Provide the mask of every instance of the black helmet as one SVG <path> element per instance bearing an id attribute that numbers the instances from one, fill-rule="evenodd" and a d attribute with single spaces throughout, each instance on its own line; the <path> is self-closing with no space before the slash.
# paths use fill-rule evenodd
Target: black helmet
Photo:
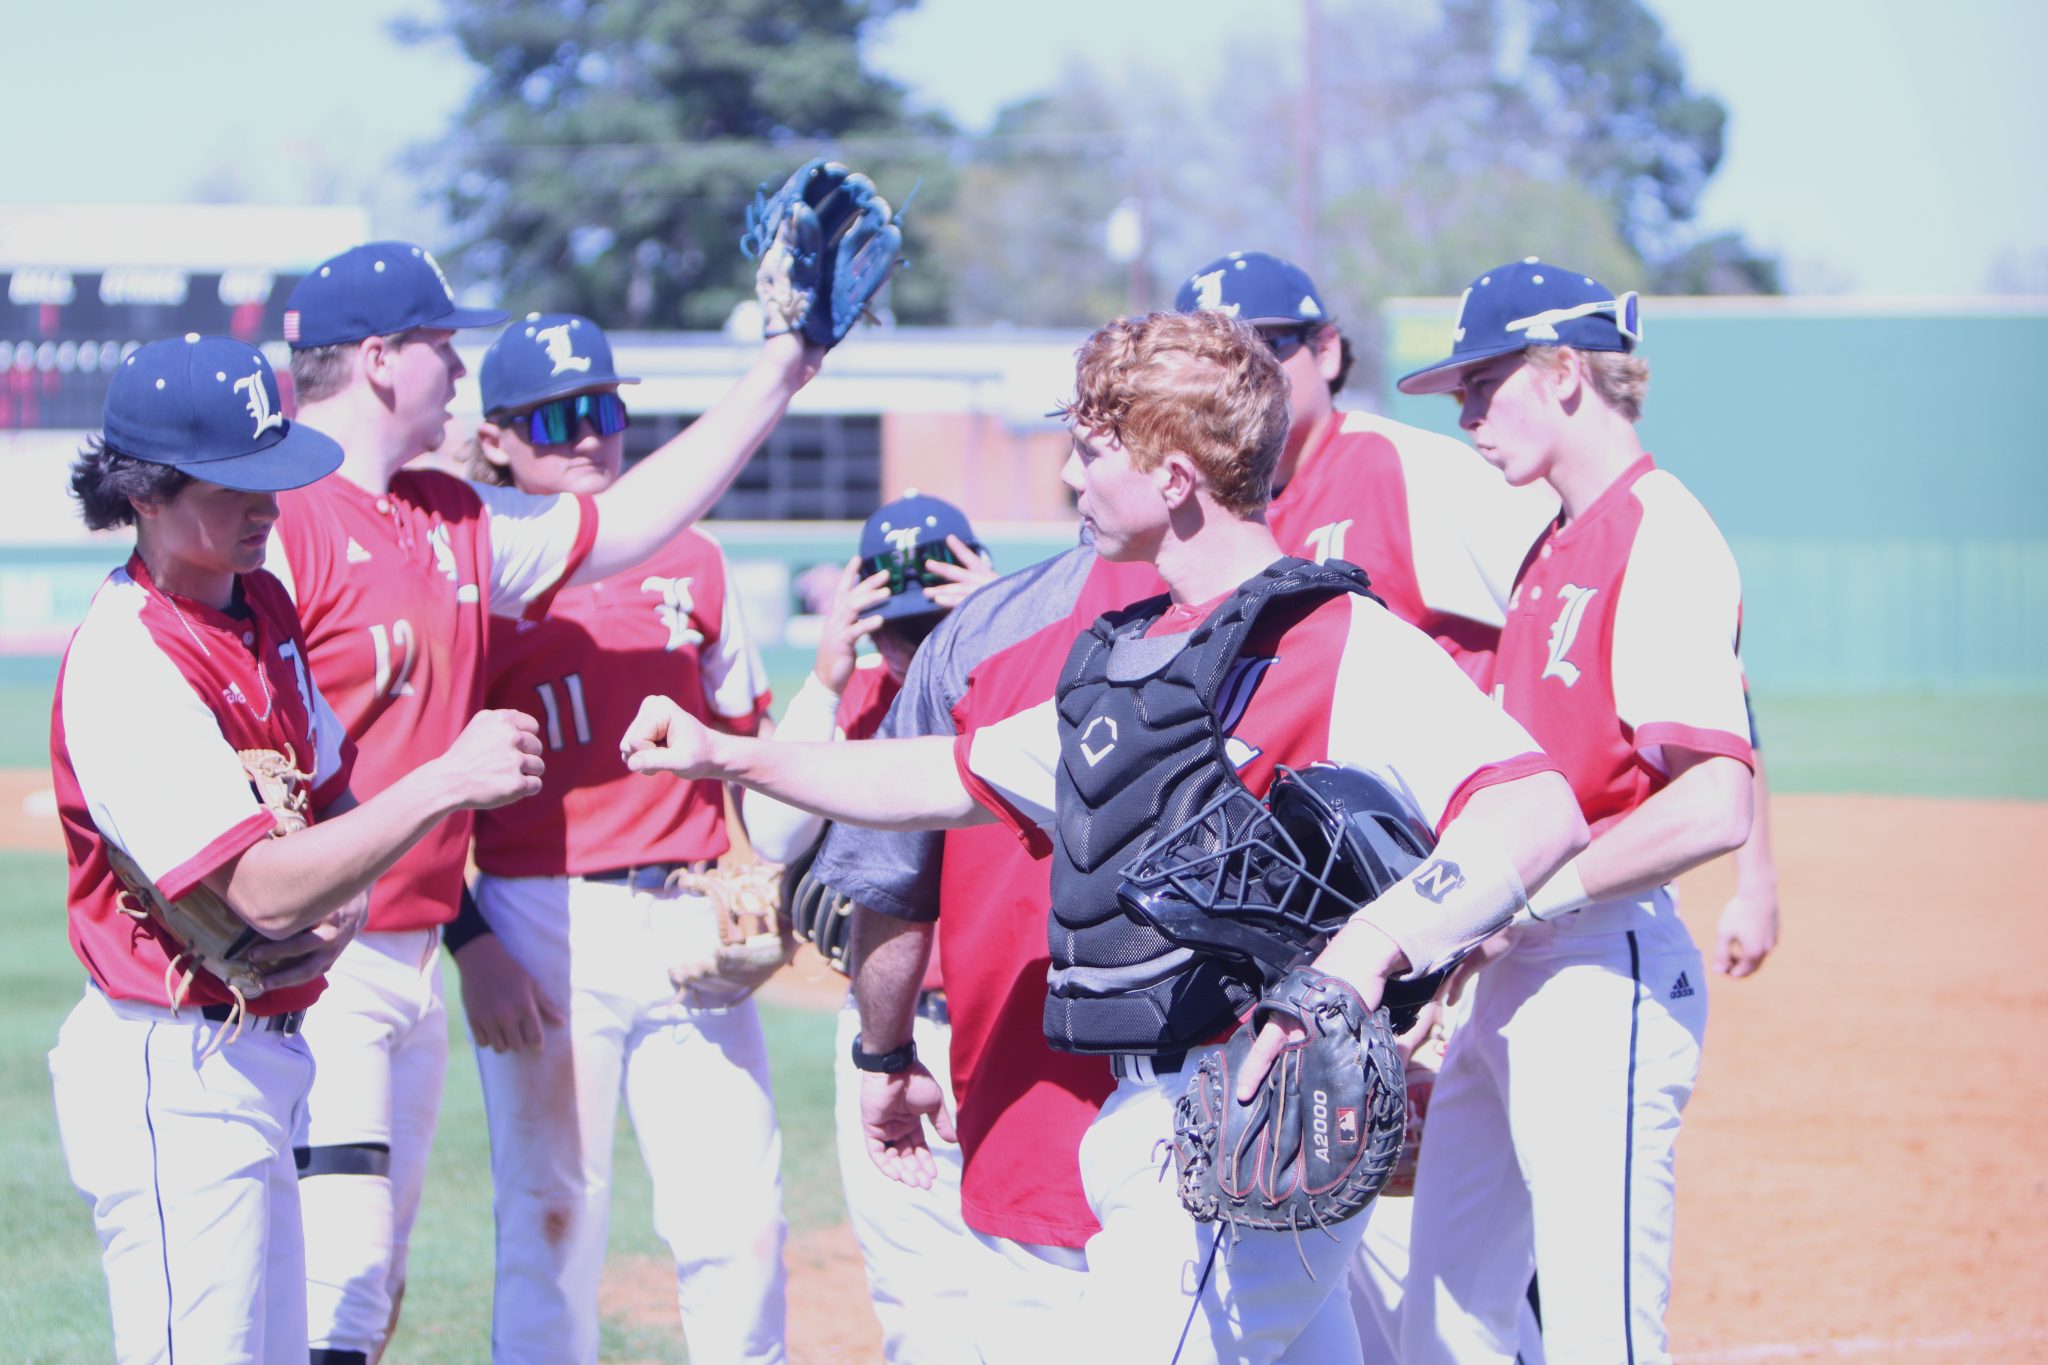
<path id="1" fill-rule="evenodd" d="M 1435 847 L 1432 832 L 1410 801 L 1372 773 L 1345 765 L 1319 764 L 1301 769 L 1280 767 L 1264 803 L 1237 782 L 1180 825 L 1154 838 L 1123 871 L 1118 897 L 1126 911 L 1155 926 L 1167 939 L 1256 970 L 1267 988 L 1314 955 L 1350 917 L 1420 865 Z M 1442 977 L 1437 972 L 1419 981 L 1389 983 L 1385 999 L 1396 1032 L 1405 1031 Z"/>

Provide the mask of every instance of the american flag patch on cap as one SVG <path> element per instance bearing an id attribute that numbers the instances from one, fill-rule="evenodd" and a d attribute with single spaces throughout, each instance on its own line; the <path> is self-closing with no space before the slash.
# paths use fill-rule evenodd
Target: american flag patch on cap
<path id="1" fill-rule="evenodd" d="M 284 315 L 283 322 L 284 339 L 288 342 L 295 342 L 299 340 L 300 334 L 300 314 L 298 310 L 287 310 Z"/>

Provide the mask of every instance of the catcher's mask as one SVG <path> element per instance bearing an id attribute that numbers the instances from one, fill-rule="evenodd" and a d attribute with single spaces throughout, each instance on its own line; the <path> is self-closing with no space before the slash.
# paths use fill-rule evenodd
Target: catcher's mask
<path id="1" fill-rule="evenodd" d="M 1407 800 L 1371 773 L 1347 766 L 1320 764 L 1301 769 L 1280 767 L 1264 803 L 1236 783 L 1175 828 L 1152 839 L 1123 870 L 1117 896 L 1126 912 L 1149 922 L 1174 943 L 1212 954 L 1258 971 L 1264 989 L 1309 958 L 1355 913 L 1419 866 L 1435 847 L 1431 829 Z M 1440 973 L 1418 981 L 1390 983 L 1385 1001 L 1398 1026 L 1432 995 Z"/>

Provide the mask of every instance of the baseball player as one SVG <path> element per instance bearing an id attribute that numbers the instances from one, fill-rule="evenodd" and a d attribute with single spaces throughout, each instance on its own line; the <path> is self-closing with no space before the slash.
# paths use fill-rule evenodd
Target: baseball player
<path id="1" fill-rule="evenodd" d="M 1498 638 L 1512 579 L 1527 548 L 1556 511 L 1556 498 L 1542 485 L 1514 489 L 1461 442 L 1367 412 L 1339 410 L 1334 403 L 1350 372 L 1351 350 L 1313 282 L 1301 268 L 1264 252 L 1233 252 L 1196 269 L 1181 285 L 1174 304 L 1179 311 L 1217 311 L 1253 324 L 1274 350 L 1289 381 L 1292 418 L 1267 517 L 1276 539 L 1287 552 L 1318 562 L 1344 559 L 1366 568 L 1375 592 L 1395 615 L 1431 635 L 1475 678 L 1482 675 Z"/>
<path id="2" fill-rule="evenodd" d="M 305 626 L 312 669 L 359 747 L 358 783 L 379 791 L 448 737 L 482 704 L 484 642 L 489 618 L 539 620 L 562 587 L 605 579 L 643 561 L 709 507 L 815 371 L 823 353 L 792 334 L 768 339 L 757 362 L 708 413 L 606 490 L 541 496 L 403 466 L 441 441 L 461 364 L 451 344 L 456 329 L 500 323 L 504 314 L 460 308 L 432 256 L 411 244 L 375 241 L 318 265 L 292 291 L 284 318 L 303 421 L 340 441 L 344 459 L 337 474 L 285 497 L 269 563 L 292 591 Z M 445 1077 L 447 1034 L 437 964 L 440 928 L 456 915 L 470 821 L 446 821 L 376 885 L 365 930 L 337 964 L 330 992 L 306 1023 L 307 1037 L 321 1063 L 301 1162 L 315 1365 L 351 1365 L 373 1359 L 390 1333 L 402 1294 L 406 1250 Z M 581 374 L 586 363 L 563 332 L 543 341 L 560 376 Z M 620 407 L 593 401 L 589 415 L 604 436 L 624 417 Z M 471 951 L 505 953 L 493 936 Z"/>
<path id="3" fill-rule="evenodd" d="M 919 833 L 834 825 L 814 866 L 814 875 L 857 900 L 855 993 L 860 1031 L 876 1052 L 901 1058 L 862 1076 L 869 1164 L 916 1189 L 924 1179 L 946 1188 L 957 1150 L 960 1219 L 975 1242 L 919 1269 L 915 1292 L 970 1294 L 973 1351 L 986 1361 L 1036 1360 L 1059 1348 L 1080 1292 L 1086 1240 L 1100 1230 L 1082 1192 L 1075 1152 L 1111 1084 L 1095 1060 L 1052 1051 L 1045 1044 L 1038 1000 L 1049 964 L 1044 923 L 1050 899 L 1048 868 L 998 825 Z M 903 693 L 878 733 L 890 737 L 956 733 L 956 710 L 998 718 L 1050 698 L 1072 640 L 1101 613 L 1160 590 L 1158 576 L 1145 564 L 1112 564 L 1085 544 L 978 590 L 941 624 L 910 666 Z M 941 1137 L 929 1173 L 881 1145 L 882 1136 L 945 1112 L 955 1119 L 958 1147 Z M 945 923 L 949 1047 L 918 1010 L 940 918 Z M 925 1076 L 936 1078 L 944 1095 L 926 1090 Z"/>
<path id="4" fill-rule="evenodd" d="M 913 491 L 880 507 L 862 526 L 858 556 L 845 565 L 827 611 L 814 668 L 774 732 L 783 741 L 864 740 L 875 734 L 927 637 L 961 599 L 995 576 L 968 520 L 952 503 Z M 859 1017 L 850 993 L 839 1019 L 835 1074 L 835 1134 L 849 1218 L 861 1248 L 872 1304 L 883 1330 L 883 1357 L 894 1362 L 972 1359 L 978 1283 L 965 1264 L 979 1252 L 962 1226 L 959 1195 L 960 1149 L 951 1139 L 937 1144 L 934 1180 L 925 1189 L 907 1189 L 890 1181 L 869 1158 L 861 1116 L 861 1075 L 850 1058 Z M 754 793 L 744 805 L 749 833 L 761 855 L 789 864 L 812 852 L 825 828 L 822 818 Z M 935 956 L 916 982 L 913 1027 L 922 1055 L 936 1060 L 933 1081 L 947 1116 L 955 1112 L 945 1064 L 951 1032 L 946 991 Z M 856 657 L 857 641 L 872 640 L 876 651 Z"/>
<path id="5" fill-rule="evenodd" d="M 1036 1010 L 1020 1007 L 1046 969 L 1043 927 L 1047 872 L 998 830 L 976 829 L 937 834 L 885 833 L 842 827 L 834 831 L 818 863 L 819 876 L 894 920 L 891 946 L 869 956 L 859 987 L 870 1037 L 895 1037 L 923 944 L 915 925 L 941 916 L 947 924 L 954 1037 L 952 1060 L 964 1154 L 963 1201 L 967 1221 L 980 1240 L 1022 1273 L 1008 1294 L 984 1296 L 982 1350 L 989 1358 L 1029 1358 L 1077 1286 L 1077 1251 L 1096 1230 L 1070 1155 L 1109 1087 L 1083 1059 L 1046 1051 Z M 1289 383 L 1293 416 L 1267 517 L 1283 547 L 1309 560 L 1349 556 L 1395 586 L 1388 605 L 1438 637 L 1456 659 L 1492 647 L 1518 556 L 1555 501 L 1516 493 L 1461 443 L 1369 416 L 1339 413 L 1332 402 L 1348 371 L 1348 350 L 1312 282 L 1297 268 L 1262 253 L 1233 253 L 1194 271 L 1176 299 L 1181 311 L 1217 311 L 1252 323 L 1273 350 Z M 1100 612 L 1157 591 L 1157 578 L 1143 565 L 1112 565 L 1084 547 L 983 593 L 941 630 L 884 734 L 954 733 L 956 708 L 985 724 L 1050 697 L 1070 644 Z M 864 938 L 886 928 L 870 919 Z"/>
<path id="6" fill-rule="evenodd" d="M 1751 756 L 1736 643 L 1740 606 L 1736 565 L 1705 510 L 1642 450 L 1634 427 L 1647 385 L 1635 297 L 1534 257 L 1486 272 L 1464 294 L 1450 357 L 1400 380 L 1403 392 L 1459 392 L 1462 425 L 1481 454 L 1517 485 L 1542 479 L 1558 494 L 1563 511 L 1525 560 L 1494 666 L 1495 696 L 1562 767 L 1595 837 L 1536 893 L 1506 952 L 1476 977 L 1469 1023 L 1455 1035 L 1435 1087 L 1417 1179 L 1409 1289 L 1401 1318 L 1405 1361 L 1512 1360 L 1517 1306 L 1533 1265 L 1540 1277 L 1546 1354 L 1555 1361 L 1669 1359 L 1663 1317 L 1669 1289 L 1675 1137 L 1696 1077 L 1706 1017 L 1702 958 L 1677 914 L 1671 882 L 1680 872 L 1740 845 L 1751 830 Z"/>
<path id="7" fill-rule="evenodd" d="M 69 861 L 68 929 L 89 981 L 49 1057 L 61 1135 L 72 1179 L 91 1207 L 108 1280 L 117 1358 L 125 1362 L 192 1360 L 303 1363 L 308 1345 L 300 1208 L 292 1148 L 314 1069 L 300 1026 L 332 963 L 362 924 L 371 881 L 447 814 L 515 799 L 539 788 L 540 745 L 525 718 L 490 712 L 471 721 L 451 749 L 358 805 L 350 786 L 355 749 L 307 671 L 305 637 L 287 596 L 262 567 L 279 491 L 329 474 L 342 457 L 334 441 L 284 417 L 276 380 L 261 353 L 234 339 L 193 335 L 140 347 L 111 376 L 103 428 L 72 467 L 71 486 L 89 528 L 135 527 L 136 550 L 102 585 L 65 652 L 52 715 L 52 769 Z M 190 963 L 189 947 L 139 908 L 151 892 L 173 902 L 216 897 L 252 931 L 230 983 Z"/>
<path id="8" fill-rule="evenodd" d="M 680 784 L 651 800 L 633 790 L 611 743 L 652 679 L 715 725 L 752 734 L 769 702 L 765 671 L 749 641 L 718 543 L 690 529 L 623 574 L 562 591 L 545 620 L 490 623 L 486 701 L 533 715 L 551 758 L 540 796 L 477 820 L 475 904 L 447 933 L 460 962 L 490 1129 L 497 1230 L 492 1360 L 595 1363 L 599 1347 L 598 1292 L 607 1238 L 614 1127 L 623 1095 L 654 1185 L 654 1223 L 675 1254 L 683 1325 L 692 1350 L 705 1359 L 766 1362 L 784 1359 L 784 1226 L 779 1177 L 780 1142 L 758 1012 L 746 994 L 709 985 L 678 993 L 667 969 L 713 957 L 719 937 L 710 905 L 675 886 L 677 872 L 705 870 L 728 850 L 722 790 L 714 783 Z M 479 368 L 484 413 L 469 463 L 477 481 L 543 495 L 603 492 L 620 477 L 626 412 L 609 341 L 594 321 L 571 314 L 531 314 L 501 332 Z M 472 931 L 494 933 L 511 970 L 491 975 Z M 683 1121 L 687 1111 L 709 1107 L 722 1115 L 716 1130 Z"/>
<path id="9" fill-rule="evenodd" d="M 1101 1354 L 1209 1360 L 1347 1359 L 1359 1348 L 1346 1302 L 1325 1303 L 1360 1229 L 1340 1224 L 1333 1239 L 1248 1233 L 1226 1258 L 1156 1175 L 1156 1146 L 1168 1133 L 1186 1051 L 1227 1033 L 1251 999 L 1221 961 L 1156 941 L 1114 909 L 1120 855 L 1222 750 L 1256 793 L 1280 765 L 1331 759 L 1367 768 L 1412 796 L 1444 834 L 1422 889 L 1403 881 L 1332 939 L 1315 964 L 1376 1001 L 1385 977 L 1432 967 L 1506 918 L 1585 838 L 1559 777 L 1519 728 L 1488 706 L 1440 650 L 1363 593 L 1362 574 L 1282 557 L 1261 517 L 1287 428 L 1286 382 L 1270 350 L 1249 327 L 1212 314 L 1166 314 L 1105 326 L 1081 350 L 1067 478 L 1104 558 L 1154 564 L 1171 593 L 1100 621 L 1069 658 L 1058 698 L 963 736 L 857 746 L 766 744 L 712 735 L 665 699 L 649 698 L 624 741 L 635 769 L 728 777 L 837 817 L 888 827 L 970 823 L 984 809 L 1053 856 L 1052 974 L 1044 1007 L 1047 1037 L 1065 1050 L 1107 1054 L 1119 1084 L 1081 1144 L 1082 1180 L 1102 1230 L 1087 1243 L 1087 1282 L 1071 1334 Z M 883 1135 L 902 1162 L 929 1163 L 918 1127 Z M 1200 678 L 1204 707 L 1190 711 L 1187 679 Z M 895 780 L 879 788 L 869 775 L 880 762 Z"/>

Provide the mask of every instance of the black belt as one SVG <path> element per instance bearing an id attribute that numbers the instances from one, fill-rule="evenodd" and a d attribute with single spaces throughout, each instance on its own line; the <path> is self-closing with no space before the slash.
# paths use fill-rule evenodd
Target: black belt
<path id="1" fill-rule="evenodd" d="M 260 1015 L 244 1012 L 242 1028 L 255 1031 L 273 1031 L 291 1035 L 298 1034 L 306 1012 L 302 1009 L 275 1014 Z M 224 1003 L 202 1005 L 200 1012 L 203 1018 L 211 1022 L 226 1023 L 233 1017 L 236 1006 Z"/>
<path id="2" fill-rule="evenodd" d="M 672 877 L 679 871 L 703 872 L 712 865 L 709 860 L 695 862 L 672 862 L 630 866 L 589 872 L 580 875 L 581 879 L 592 882 L 623 884 L 637 890 L 657 890 L 666 887 Z"/>
<path id="3" fill-rule="evenodd" d="M 943 989 L 932 989 L 921 992 L 917 1000 L 915 1010 L 916 1015 L 938 1025 L 950 1026 L 950 1015 L 946 994 Z"/>
<path id="4" fill-rule="evenodd" d="M 1182 1069 L 1189 1054 L 1185 1050 L 1152 1054 L 1132 1054 L 1124 1053 L 1110 1054 L 1111 1072 L 1119 1079 L 1139 1079 L 1139 1073 L 1132 1063 L 1138 1061 L 1149 1063 L 1153 1076 L 1166 1076 L 1178 1074 Z"/>

